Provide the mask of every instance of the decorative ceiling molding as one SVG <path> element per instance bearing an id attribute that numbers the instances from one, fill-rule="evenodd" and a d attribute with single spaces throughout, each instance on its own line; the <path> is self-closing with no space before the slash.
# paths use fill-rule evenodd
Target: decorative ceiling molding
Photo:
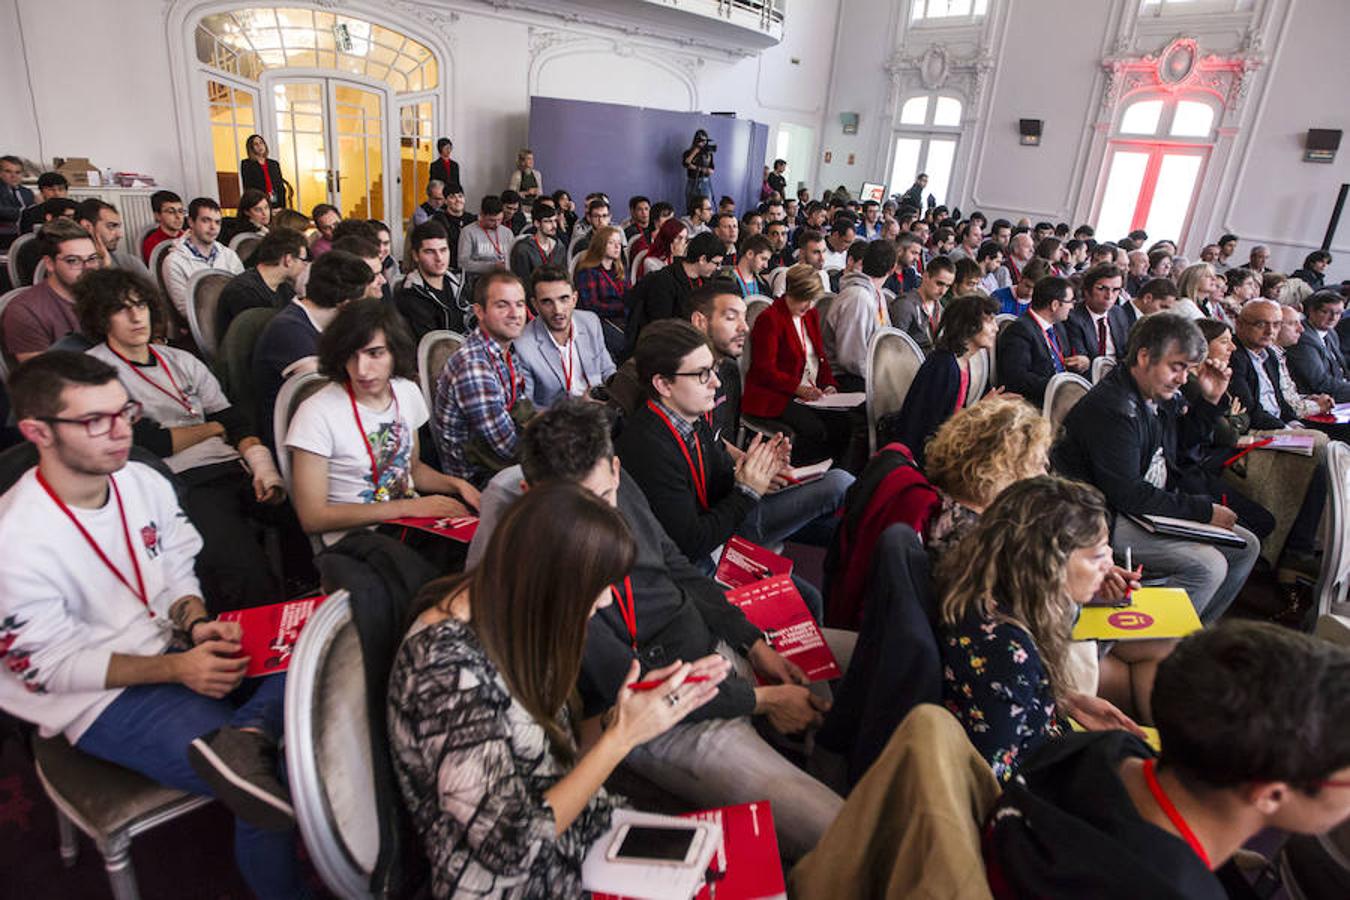
<path id="1" fill-rule="evenodd" d="M 965 102 L 963 117 L 968 118 L 974 116 L 994 66 L 994 58 L 988 47 L 982 45 L 970 56 L 956 56 L 946 44 L 933 41 L 920 53 L 907 53 L 902 49 L 896 49 L 884 68 L 890 80 L 890 96 L 887 107 L 892 109 L 900 96 L 916 82 L 926 91 L 947 91 L 961 94 Z"/>
<path id="2" fill-rule="evenodd" d="M 1141 89 L 1175 93 L 1187 90 L 1207 90 L 1217 95 L 1223 102 L 1225 124 L 1233 124 L 1240 116 L 1256 72 L 1267 63 L 1260 29 L 1248 28 L 1240 48 L 1227 56 L 1215 54 L 1202 55 L 1198 38 L 1180 33 L 1157 53 L 1140 56 L 1114 54 L 1103 59 L 1101 64 L 1106 72 L 1106 83 L 1102 97 L 1098 125 L 1109 125 L 1121 100 L 1130 94 Z"/>
<path id="3" fill-rule="evenodd" d="M 629 43 L 616 39 L 576 32 L 530 27 L 528 31 L 528 84 L 531 95 L 539 93 L 541 83 L 540 74 L 545 64 L 562 57 L 597 54 L 611 54 L 623 57 L 637 56 L 637 50 Z M 705 64 L 704 57 L 678 53 L 642 54 L 643 62 L 672 74 L 687 91 L 690 112 L 699 109 L 698 73 Z"/>

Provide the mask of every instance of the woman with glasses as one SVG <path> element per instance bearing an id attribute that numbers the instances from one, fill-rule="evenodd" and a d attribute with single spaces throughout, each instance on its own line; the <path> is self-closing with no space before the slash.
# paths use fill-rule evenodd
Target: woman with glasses
<path id="1" fill-rule="evenodd" d="M 781 434 L 765 441 L 757 436 L 746 451 L 730 451 L 709 424 L 719 384 L 713 352 L 705 335 L 684 320 L 664 319 L 644 327 L 634 352 L 638 379 L 648 399 L 628 421 L 616 447 L 623 464 L 641 488 L 671 539 L 693 563 L 713 571 L 712 552 L 736 533 L 758 544 L 773 545 L 789 538 L 826 547 L 833 534 L 834 516 L 853 477 L 838 468 L 810 483 L 794 486 L 786 479 L 791 445 Z"/>
<path id="2" fill-rule="evenodd" d="M 200 360 L 186 351 L 153 342 L 155 335 L 164 331 L 165 314 L 157 290 L 148 281 L 129 271 L 111 269 L 88 273 L 76 286 L 76 305 L 84 335 L 97 343 L 88 353 L 114 367 L 130 398 L 140 404 L 145 416 L 135 425 L 135 442 L 160 456 L 185 486 L 184 509 L 203 534 L 205 545 L 196 562 L 212 612 L 273 603 L 284 598 L 257 537 L 259 523 L 278 526 L 283 534 L 289 574 L 306 581 L 314 577 L 307 546 L 294 515 L 285 503 L 286 491 L 270 452 L 257 438 L 246 416 L 231 406 L 216 378 Z"/>

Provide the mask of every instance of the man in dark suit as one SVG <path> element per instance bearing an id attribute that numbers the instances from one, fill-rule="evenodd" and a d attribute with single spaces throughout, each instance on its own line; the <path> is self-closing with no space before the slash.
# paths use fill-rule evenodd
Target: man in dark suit
<path id="1" fill-rule="evenodd" d="M 19 221 L 25 208 L 34 204 L 34 196 L 31 190 L 21 184 L 23 165 L 19 158 L 12 156 L 2 156 L 0 160 L 0 249 L 6 249 L 19 234 Z"/>
<path id="2" fill-rule="evenodd" d="M 1130 334 L 1126 363 L 1113 369 L 1070 410 L 1052 454 L 1052 466 L 1059 474 L 1094 485 L 1101 490 L 1115 516 L 1111 544 L 1119 557 L 1128 549 L 1151 577 L 1165 577 L 1169 586 L 1185 588 L 1205 625 L 1216 622 L 1243 586 L 1260 550 L 1259 538 L 1237 524 L 1237 513 L 1202 493 L 1188 493 L 1179 486 L 1178 465 L 1195 447 L 1208 443 L 1223 412 L 1218 405 L 1229 386 L 1229 370 L 1205 358 L 1207 344 L 1195 323 L 1175 314 L 1148 316 Z M 1161 515 L 1232 528 L 1245 543 L 1239 548 L 1150 534 L 1128 516 Z M 1180 391 L 1194 365 L 1202 396 L 1189 407 Z"/>
<path id="3" fill-rule="evenodd" d="M 1230 391 L 1251 415 L 1251 428 L 1255 430 L 1279 430 L 1298 418 L 1297 412 L 1290 406 L 1281 389 L 1279 363 L 1272 349 L 1283 321 L 1279 305 L 1273 301 L 1255 300 L 1245 305 L 1240 312 L 1235 331 L 1238 346 L 1231 355 L 1230 366 L 1233 372 Z"/>
<path id="4" fill-rule="evenodd" d="M 451 159 L 453 143 L 448 137 L 442 137 L 437 142 L 438 157 L 429 164 L 429 180 L 441 181 L 445 185 L 448 193 L 451 186 L 460 186 L 462 194 L 462 182 L 460 176 L 460 168 L 458 162 Z"/>
<path id="5" fill-rule="evenodd" d="M 1345 310 L 1345 300 L 1337 291 L 1318 291 L 1303 301 L 1303 307 L 1307 327 L 1296 344 L 1288 348 L 1287 353 L 1289 368 L 1299 392 L 1303 394 L 1328 394 L 1338 403 L 1350 401 L 1350 379 L 1346 378 L 1345 362 L 1336 328 Z"/>
<path id="6" fill-rule="evenodd" d="M 1124 283 L 1124 273 L 1113 264 L 1102 264 L 1089 269 L 1083 274 L 1080 286 L 1083 302 L 1072 310 L 1064 323 L 1074 354 L 1094 359 L 1101 355 L 1118 359 L 1127 343 L 1128 325 L 1119 317 L 1112 323 L 1109 313 L 1116 308 Z"/>
<path id="7" fill-rule="evenodd" d="M 1084 374 L 1090 366 L 1089 358 L 1074 353 L 1063 325 L 1073 306 L 1073 288 L 1066 279 L 1054 275 L 1041 279 L 1036 286 L 1028 312 L 1002 330 L 997 342 L 998 383 L 1011 392 L 1016 393 L 1038 406 L 1042 405 L 1047 384 L 1055 374 L 1068 371 Z"/>
<path id="8" fill-rule="evenodd" d="M 1177 289 L 1174 282 L 1167 278 L 1152 278 L 1143 285 L 1135 296 L 1125 303 L 1119 303 L 1108 312 L 1108 323 L 1113 335 L 1124 335 L 1116 341 L 1117 359 L 1124 359 L 1128 343 L 1129 332 L 1140 318 L 1158 312 L 1163 312 L 1172 308 L 1177 298 Z"/>

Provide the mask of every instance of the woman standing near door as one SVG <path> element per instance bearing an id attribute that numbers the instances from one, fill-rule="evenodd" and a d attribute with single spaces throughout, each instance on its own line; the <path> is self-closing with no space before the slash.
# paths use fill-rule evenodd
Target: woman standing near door
<path id="1" fill-rule="evenodd" d="M 252 134 L 246 141 L 246 158 L 241 160 L 239 173 L 244 190 L 255 189 L 266 195 L 272 209 L 285 208 L 285 182 L 278 162 L 267 157 L 269 150 L 266 142 L 260 134 Z"/>

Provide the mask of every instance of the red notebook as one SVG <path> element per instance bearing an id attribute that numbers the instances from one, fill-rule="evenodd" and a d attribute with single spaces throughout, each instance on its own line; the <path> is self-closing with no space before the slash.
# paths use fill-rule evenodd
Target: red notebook
<path id="1" fill-rule="evenodd" d="M 219 621 L 238 621 L 242 628 L 242 654 L 250 658 L 245 674 L 248 678 L 285 671 L 288 667 L 292 652 L 303 627 L 316 608 L 326 599 L 326 594 L 308 597 L 264 606 L 225 612 L 219 615 Z"/>
<path id="2" fill-rule="evenodd" d="M 728 588 L 736 588 L 779 575 L 789 575 L 794 565 L 791 560 L 737 536 L 733 536 L 726 542 L 714 578 Z"/>
<path id="3" fill-rule="evenodd" d="M 397 525 L 429 532 L 462 543 L 470 543 L 479 524 L 479 517 L 467 515 L 463 516 L 442 518 L 434 517 L 406 517 L 388 520 L 387 524 Z"/>
<path id="4" fill-rule="evenodd" d="M 766 633 L 774 649 L 802 669 L 810 682 L 838 679 L 842 673 L 820 630 L 788 575 L 780 575 L 728 591 L 727 599 L 742 610 L 751 623 Z"/>
<path id="5" fill-rule="evenodd" d="M 694 896 L 694 900 L 759 900 L 786 896 L 786 889 L 769 801 L 751 803 L 687 814 L 680 817 L 714 822 L 722 827 L 722 841 L 709 866 L 708 881 Z M 594 893 L 595 900 L 627 900 L 615 895 Z"/>

